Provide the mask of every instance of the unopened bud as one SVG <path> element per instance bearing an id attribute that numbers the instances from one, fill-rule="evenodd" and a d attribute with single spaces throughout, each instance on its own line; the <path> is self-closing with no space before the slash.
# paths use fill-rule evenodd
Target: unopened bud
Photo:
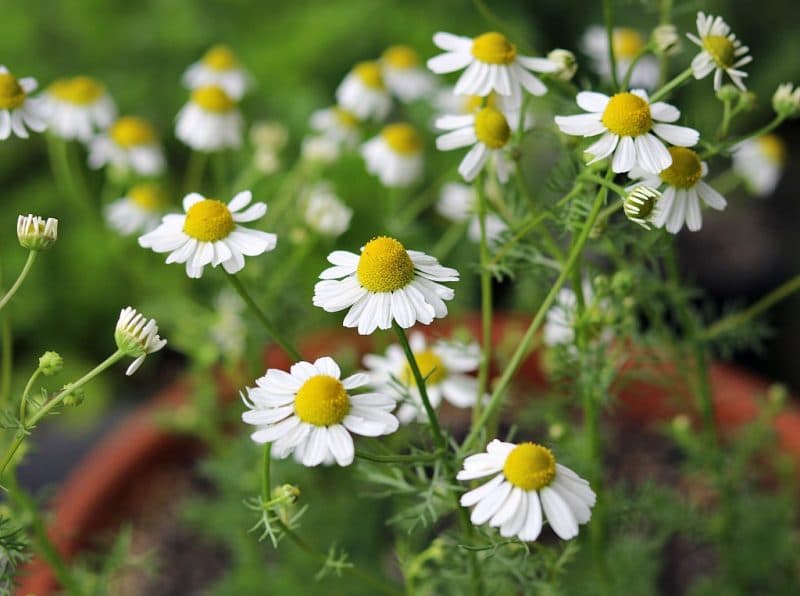
<path id="1" fill-rule="evenodd" d="M 773 108 L 778 115 L 788 118 L 793 118 L 800 115 L 800 87 L 796 87 L 790 82 L 779 85 L 772 98 L 772 102 Z"/>
<path id="2" fill-rule="evenodd" d="M 39 359 L 39 368 L 42 374 L 49 376 L 56 374 L 63 369 L 63 359 L 56 351 L 46 351 Z"/>
<path id="3" fill-rule="evenodd" d="M 661 193 L 657 190 L 648 186 L 640 185 L 630 191 L 624 201 L 623 206 L 624 213 L 628 219 L 640 225 L 646 229 L 650 230 L 650 220 L 654 216 L 656 203 L 661 198 Z"/>
<path id="4" fill-rule="evenodd" d="M 562 49 L 554 49 L 547 54 L 547 59 L 557 65 L 558 69 L 550 74 L 554 79 L 562 81 L 568 81 L 572 79 L 577 71 L 578 67 L 576 58 L 574 54 L 568 50 Z"/>
<path id="5" fill-rule="evenodd" d="M 58 229 L 58 220 L 54 218 L 49 218 L 46 220 L 41 217 L 30 214 L 26 216 L 22 215 L 18 216 L 17 229 L 17 233 L 19 241 L 22 247 L 34 251 L 39 251 L 48 249 L 56 242 Z"/>
<path id="6" fill-rule="evenodd" d="M 671 24 L 664 24 L 658 26 L 652 31 L 651 38 L 655 52 L 660 55 L 671 56 L 681 52 L 681 41 L 675 26 Z"/>
<path id="7" fill-rule="evenodd" d="M 64 397 L 62 402 L 64 406 L 69 407 L 76 407 L 81 405 L 85 399 L 85 394 L 84 389 L 80 388 L 74 390 L 69 393 Z M 68 390 L 68 387 L 63 388 Z"/>

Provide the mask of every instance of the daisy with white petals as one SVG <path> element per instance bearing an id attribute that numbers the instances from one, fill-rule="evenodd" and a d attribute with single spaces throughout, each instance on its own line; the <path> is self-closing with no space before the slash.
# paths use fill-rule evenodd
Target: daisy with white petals
<path id="1" fill-rule="evenodd" d="M 480 360 L 480 349 L 477 343 L 463 344 L 441 340 L 428 344 L 422 332 L 410 333 L 409 343 L 425 383 L 431 406 L 437 408 L 443 399 L 460 408 L 467 408 L 475 405 L 478 389 L 477 378 L 468 374 L 477 371 Z M 414 377 L 400 344 L 392 344 L 386 350 L 385 355 L 369 354 L 364 357 L 363 363 L 370 375 L 370 384 L 378 390 L 396 395 L 398 400 L 409 398 L 401 404 L 396 414 L 401 423 L 406 424 L 414 420 L 424 422 L 428 420 Z"/>
<path id="2" fill-rule="evenodd" d="M 400 45 L 394 45 L 384 51 L 380 60 L 384 81 L 389 90 L 403 102 L 412 102 L 428 95 L 436 89 L 437 83 L 434 77 L 422 67 L 418 54 L 410 46 Z"/>
<path id="3" fill-rule="evenodd" d="M 28 129 L 37 132 L 42 132 L 46 127 L 46 112 L 40 98 L 33 98 L 29 96 L 37 87 L 37 80 L 31 77 L 17 78 L 4 66 L 0 64 L 0 140 L 6 140 L 13 134 L 21 138 L 29 138 Z"/>
<path id="4" fill-rule="evenodd" d="M 538 539 L 545 519 L 560 538 L 568 540 L 578 536 L 580 526 L 591 519 L 591 508 L 595 505 L 596 497 L 588 482 L 567 467 L 557 463 L 551 450 L 534 443 L 506 443 L 495 439 L 488 444 L 486 452 L 467 457 L 457 478 L 464 481 L 493 476 L 488 482 L 462 495 L 460 502 L 463 507 L 472 507 L 471 520 L 474 525 L 486 524 L 499 529 L 500 535 L 506 538 L 517 537 L 520 541 L 530 542 Z"/>
<path id="5" fill-rule="evenodd" d="M 385 119 L 391 108 L 392 102 L 384 81 L 380 64 L 375 61 L 366 61 L 358 64 L 348 73 L 336 91 L 336 98 L 339 106 L 350 112 L 360 120 L 372 119 L 379 120 Z"/>
<path id="6" fill-rule="evenodd" d="M 327 258 L 333 265 L 320 274 L 321 281 L 315 285 L 313 304 L 331 313 L 349 309 L 343 323 L 345 327 L 357 327 L 360 334 L 369 335 L 377 328 L 389 329 L 395 321 L 401 328 L 408 328 L 419 322 L 429 324 L 436 318 L 447 316 L 446 300 L 454 299 L 454 290 L 439 283 L 459 281 L 459 273 L 454 269 L 441 266 L 436 258 L 417 251 L 408 251 L 397 239 L 381 236 L 370 241 L 361 250 L 360 255 L 345 251 L 334 251 Z"/>
<path id="7" fill-rule="evenodd" d="M 637 179 L 637 183 L 661 190 L 662 196 L 655 205 L 655 212 L 650 221 L 657 227 L 666 227 L 668 232 L 675 234 L 686 224 L 687 228 L 692 231 L 700 230 L 702 226 L 701 200 L 708 206 L 717 210 L 725 209 L 727 203 L 724 197 L 703 180 L 708 173 L 708 167 L 694 150 L 681 147 L 671 147 L 669 151 L 672 158 L 670 167 L 653 176 L 640 169 L 635 169 L 628 174 L 632 179 Z"/>
<path id="8" fill-rule="evenodd" d="M 361 134 L 360 121 L 354 114 L 347 110 L 338 106 L 331 106 L 333 107 L 318 110 L 312 113 L 310 119 L 310 126 L 316 132 L 348 147 L 352 147 L 359 141 Z"/>
<path id="9" fill-rule="evenodd" d="M 209 49 L 201 60 L 191 65 L 183 75 L 183 84 L 190 89 L 195 89 L 212 85 L 222 88 L 228 96 L 237 101 L 243 96 L 252 83 L 251 77 L 241 65 L 232 50 L 226 45 L 218 44 Z"/>
<path id="10" fill-rule="evenodd" d="M 252 198 L 251 191 L 243 191 L 234 196 L 227 205 L 217 200 L 206 198 L 197 193 L 191 193 L 183 199 L 184 214 L 170 214 L 163 217 L 159 227 L 139 238 L 140 246 L 151 249 L 158 253 L 170 252 L 165 263 L 185 263 L 187 275 L 191 278 L 200 278 L 206 265 L 214 267 L 222 265 L 226 272 L 232 274 L 244 268 L 244 256 L 256 256 L 275 249 L 277 239 L 275 234 L 247 228 L 238 224 L 258 220 L 267 212 L 267 205 L 259 201 L 248 207 Z"/>
<path id="11" fill-rule="evenodd" d="M 158 335 L 158 326 L 154 319 L 148 319 L 131 307 L 125 307 L 121 312 L 115 330 L 114 338 L 119 350 L 127 355 L 136 358 L 126 371 L 126 375 L 130 376 L 138 370 L 148 354 L 161 350 L 168 343 Z"/>
<path id="12" fill-rule="evenodd" d="M 395 399 L 378 393 L 351 393 L 369 382 L 366 374 L 355 374 L 341 380 L 340 368 L 331 357 L 322 357 L 311 363 L 303 361 L 295 363 L 288 372 L 277 369 L 268 369 L 265 375 L 256 381 L 256 387 L 247 389 L 247 396 L 243 398 L 248 410 L 241 416 L 244 422 L 258 427 L 251 437 L 256 443 L 272 443 L 272 455 L 277 458 L 284 458 L 293 453 L 296 460 L 306 466 L 335 463 L 340 466 L 349 466 L 354 460 L 354 445 L 351 433 L 371 437 L 389 434 L 398 429 L 398 421 L 391 413 L 395 406 Z"/>
<path id="13" fill-rule="evenodd" d="M 318 234 L 329 237 L 336 237 L 347 231 L 353 214 L 352 210 L 344 204 L 336 194 L 330 184 L 324 183 L 319 183 L 310 190 L 306 199 L 304 213 L 304 219 L 307 225 Z"/>
<path id="14" fill-rule="evenodd" d="M 216 85 L 210 85 L 193 89 L 190 100 L 177 114 L 175 134 L 177 138 L 196 151 L 212 152 L 230 148 L 239 148 L 242 143 L 243 121 L 235 100 L 221 87 Z"/>
<path id="15" fill-rule="evenodd" d="M 732 158 L 732 164 L 734 172 L 743 179 L 748 190 L 758 196 L 768 196 L 773 193 L 780 179 L 787 160 L 787 149 L 785 143 L 777 136 L 773 134 L 767 134 L 759 137 L 747 139 L 733 147 Z"/>
<path id="16" fill-rule="evenodd" d="M 405 123 L 396 123 L 385 126 L 379 135 L 368 141 L 361 148 L 361 153 L 365 160 L 368 172 L 379 177 L 382 184 L 387 187 L 407 187 L 412 185 L 422 177 L 423 171 L 423 139 L 412 125 Z"/>
<path id="17" fill-rule="evenodd" d="M 109 127 L 116 117 L 117 112 L 115 103 L 102 84 L 94 79 L 86 76 L 58 79 L 49 86 L 42 95 L 42 99 L 47 118 L 49 131 L 66 140 L 78 140 L 82 142 L 88 142 L 96 132 L 104 130 Z"/>
<path id="18" fill-rule="evenodd" d="M 687 37 L 703 50 L 692 60 L 691 65 L 695 79 L 702 79 L 714 71 L 714 87 L 715 91 L 721 87 L 723 72 L 728 74 L 731 80 L 740 90 L 745 91 L 743 80 L 748 74 L 738 69 L 752 61 L 752 57 L 748 53 L 750 48 L 742 45 L 725 21 L 720 16 L 705 15 L 702 11 L 697 14 L 697 24 L 698 36 L 687 32 Z"/>
<path id="19" fill-rule="evenodd" d="M 638 31 L 628 28 L 618 27 L 613 29 L 612 36 L 612 44 L 615 56 L 617 80 L 622 80 L 631 66 L 636 61 L 629 81 L 631 86 L 651 89 L 657 85 L 660 73 L 658 60 L 655 56 L 649 55 L 638 57 L 647 49 L 647 41 Z M 611 80 L 611 64 L 609 56 L 608 37 L 605 27 L 598 25 L 591 25 L 582 37 L 581 49 L 591 59 L 595 70 L 607 80 Z"/>
<path id="20" fill-rule="evenodd" d="M 124 235 L 131 235 L 137 233 L 146 233 L 158 227 L 163 212 L 168 202 L 168 196 L 160 184 L 149 182 L 134 185 L 126 195 L 108 204 L 104 209 L 104 215 L 109 226 Z"/>
<path id="21" fill-rule="evenodd" d="M 610 97 L 601 93 L 584 91 L 577 94 L 577 105 L 589 113 L 569 116 L 555 116 L 555 122 L 565 134 L 587 137 L 602 135 L 599 140 L 585 150 L 592 155 L 591 164 L 613 154 L 612 169 L 615 173 L 629 172 L 637 165 L 648 173 L 657 174 L 672 164 L 671 156 L 662 140 L 677 146 L 688 147 L 694 146 L 699 139 L 699 133 L 691 128 L 668 124 L 678 120 L 681 112 L 672 105 L 662 102 L 649 103 L 648 93 L 640 89 L 634 89 L 629 92 L 621 92 Z"/>
<path id="22" fill-rule="evenodd" d="M 144 119 L 131 116 L 125 116 L 116 120 L 107 131 L 93 138 L 89 144 L 88 164 L 91 168 L 96 169 L 109 165 L 124 171 L 131 170 L 139 176 L 158 176 L 164 171 L 166 162 L 163 151 L 154 128 Z"/>

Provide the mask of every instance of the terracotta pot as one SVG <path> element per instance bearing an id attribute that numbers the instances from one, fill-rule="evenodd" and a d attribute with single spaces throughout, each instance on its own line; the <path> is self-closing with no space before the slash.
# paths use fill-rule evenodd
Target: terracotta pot
<path id="1" fill-rule="evenodd" d="M 91 537 L 99 532 L 117 527 L 124 519 L 125 501 L 135 495 L 135 486 L 147 483 L 154 470 L 170 466 L 182 466 L 195 459 L 203 448 L 195 441 L 163 431 L 155 420 L 156 413 L 165 408 L 173 408 L 185 402 L 188 396 L 188 385 L 178 383 L 157 395 L 110 432 L 69 476 L 54 500 L 54 514 L 50 534 L 60 551 L 68 558 L 87 545 Z M 757 401 L 771 385 L 767 382 L 723 363 L 711 366 L 711 381 L 718 422 L 724 433 L 730 433 L 755 417 L 759 409 Z M 693 412 L 693 407 L 685 391 L 678 391 L 635 380 L 619 390 L 620 406 L 615 412 L 621 424 L 647 425 L 665 421 L 681 412 Z M 310 336 L 300 347 L 306 359 L 313 359 L 330 353 L 332 346 L 350 345 L 361 355 L 369 348 L 371 340 L 352 331 L 339 328 Z M 775 430 L 780 446 L 800 468 L 800 410 L 790 407 L 775 419 Z M 18 594 L 44 596 L 55 592 L 57 585 L 48 567 L 37 558 L 28 567 L 20 583 Z M 492 344 L 500 345 L 523 333 L 529 320 L 521 316 L 495 316 Z M 445 336 L 456 327 L 466 327 L 479 338 L 480 322 L 478 316 L 469 316 L 418 328 L 429 335 Z M 546 386 L 546 379 L 539 362 L 539 354 L 534 352 L 527 358 L 517 377 L 530 387 L 541 389 Z M 266 350 L 265 358 L 267 367 L 286 368 L 292 363 L 281 350 L 273 347 Z M 454 408 L 449 419 L 457 426 L 467 418 L 460 420 Z M 221 394 L 236 395 L 227 388 Z"/>

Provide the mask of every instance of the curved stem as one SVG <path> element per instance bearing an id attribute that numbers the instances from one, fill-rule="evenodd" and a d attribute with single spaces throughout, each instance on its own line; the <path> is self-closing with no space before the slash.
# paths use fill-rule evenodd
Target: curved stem
<path id="1" fill-rule="evenodd" d="M 650 104 L 660 100 L 670 93 L 670 92 L 684 83 L 693 75 L 693 69 L 689 67 L 664 85 L 653 94 L 649 99 Z"/>
<path id="2" fill-rule="evenodd" d="M 700 156 L 701 159 L 706 159 L 719 153 L 750 138 L 758 137 L 769 133 L 776 128 L 786 119 L 785 116 L 777 115 L 774 119 L 764 126 L 750 133 L 741 136 L 734 139 L 713 147 L 703 152 Z"/>
<path id="3" fill-rule="evenodd" d="M 20 404 L 19 417 L 20 421 L 25 421 L 25 411 L 27 399 L 28 395 L 33 384 L 40 374 L 42 369 L 37 367 L 37 368 L 31 376 L 26 384 L 21 397 Z"/>
<path id="4" fill-rule="evenodd" d="M 591 172 L 586 172 L 579 175 L 580 179 L 591 181 L 602 186 L 604 186 L 618 194 L 623 198 L 627 195 L 627 191 L 624 187 L 612 182 L 608 179 L 597 175 Z"/>
<path id="5" fill-rule="evenodd" d="M 26 278 L 29 272 L 32 267 L 38 253 L 38 251 L 32 250 L 29 253 L 25 263 L 18 277 L 7 293 L 0 300 L 0 310 L 2 310 L 19 289 Z"/>

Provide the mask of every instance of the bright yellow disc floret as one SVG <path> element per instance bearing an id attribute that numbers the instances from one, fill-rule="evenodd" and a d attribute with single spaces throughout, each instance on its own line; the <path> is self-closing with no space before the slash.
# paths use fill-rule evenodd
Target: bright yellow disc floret
<path id="1" fill-rule="evenodd" d="M 427 349 L 421 352 L 413 353 L 420 371 L 428 386 L 436 385 L 445 379 L 448 373 L 443 361 L 433 350 Z M 414 377 L 410 366 L 407 363 L 399 379 L 407 386 L 416 386 Z"/>
<path id="2" fill-rule="evenodd" d="M 652 121 L 650 107 L 647 101 L 630 92 L 622 92 L 611 97 L 602 115 L 602 122 L 609 131 L 620 136 L 634 137 L 645 134 L 652 129 Z"/>
<path id="3" fill-rule="evenodd" d="M 381 135 L 392 150 L 401 155 L 409 156 L 419 154 L 422 150 L 423 143 L 422 138 L 413 126 L 406 123 L 398 123 L 388 125 L 382 130 Z"/>
<path id="4" fill-rule="evenodd" d="M 476 37 L 473 41 L 471 52 L 476 59 L 484 63 L 508 65 L 514 62 L 517 55 L 516 46 L 508 41 L 504 35 L 496 32 L 489 32 Z"/>
<path id="5" fill-rule="evenodd" d="M 391 292 L 407 286 L 414 279 L 414 265 L 402 243 L 392 238 L 383 236 L 374 239 L 367 243 L 362 251 L 357 268 L 357 279 L 364 288 L 371 292 L 380 293 Z"/>
<path id="6" fill-rule="evenodd" d="M 353 72 L 361 81 L 366 86 L 375 89 L 382 90 L 385 88 L 379 64 L 374 61 L 366 61 L 358 64 L 353 68 Z"/>
<path id="7" fill-rule="evenodd" d="M 710 55 L 718 67 L 725 69 L 733 67 L 735 59 L 735 48 L 733 42 L 725 36 L 717 35 L 710 35 L 702 38 L 703 47 Z"/>
<path id="8" fill-rule="evenodd" d="M 397 69 L 406 69 L 414 67 L 419 64 L 419 58 L 417 54 L 411 47 L 404 45 L 394 45 L 385 50 L 382 55 L 382 59 L 387 65 Z"/>
<path id="9" fill-rule="evenodd" d="M 317 426 L 328 426 L 340 423 L 348 414 L 351 406 L 349 397 L 343 385 L 339 380 L 327 375 L 318 375 L 310 378 L 300 387 L 295 398 L 295 412 L 302 421 Z"/>
<path id="10" fill-rule="evenodd" d="M 687 189 L 695 186 L 702 176 L 702 168 L 701 161 L 698 154 L 694 151 L 690 149 L 681 147 L 670 147 L 668 150 L 672 158 L 672 164 L 666 169 L 659 174 L 661 180 L 670 186 L 681 189 Z"/>
<path id="11" fill-rule="evenodd" d="M 26 94 L 15 77 L 9 73 L 0 73 L 0 109 L 9 110 L 20 107 L 25 102 Z"/>
<path id="12" fill-rule="evenodd" d="M 102 97 L 105 92 L 104 86 L 96 80 L 90 77 L 84 76 L 77 76 L 77 77 L 65 79 L 60 79 L 54 82 L 49 86 L 48 91 L 57 98 L 63 101 L 77 105 L 85 106 L 93 103 Z"/>
<path id="13" fill-rule="evenodd" d="M 556 461 L 552 452 L 548 449 L 532 442 L 518 444 L 508 455 L 503 468 L 503 472 L 507 480 L 513 485 L 527 491 L 538 490 L 549 485 L 554 479 L 556 472 Z"/>
<path id="14" fill-rule="evenodd" d="M 223 44 L 218 44 L 209 49 L 204 56 L 202 60 L 204 65 L 213 70 L 222 71 L 232 69 L 238 66 L 238 61 L 232 50 L 227 46 Z"/>
<path id="15" fill-rule="evenodd" d="M 110 128 L 109 134 L 116 144 L 125 148 L 129 148 L 134 146 L 155 144 L 157 138 L 154 130 L 148 122 L 138 117 L 129 116 L 125 116 L 118 119 Z"/>
<path id="16" fill-rule="evenodd" d="M 214 85 L 201 87 L 193 91 L 191 97 L 192 102 L 204 109 L 210 112 L 221 113 L 230 111 L 235 108 L 236 103 L 221 87 Z"/>
<path id="17" fill-rule="evenodd" d="M 511 130 L 507 121 L 502 112 L 495 108 L 491 107 L 484 107 L 475 115 L 475 133 L 478 140 L 491 149 L 499 149 L 506 145 L 511 135 Z"/>
<path id="18" fill-rule="evenodd" d="M 235 229 L 235 223 L 232 215 L 226 204 L 214 199 L 205 199 L 195 204 L 188 210 L 183 229 L 186 234 L 198 240 L 208 242 L 215 242 L 225 238 Z"/>

